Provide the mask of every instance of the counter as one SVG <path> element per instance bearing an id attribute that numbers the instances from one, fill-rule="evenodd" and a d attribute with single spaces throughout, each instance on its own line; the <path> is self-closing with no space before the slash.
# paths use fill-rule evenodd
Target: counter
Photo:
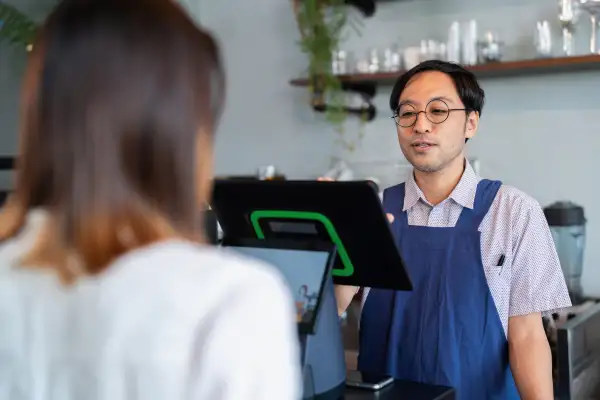
<path id="1" fill-rule="evenodd" d="M 415 400 L 450 400 L 455 398 L 455 393 L 454 389 L 447 387 L 429 385 L 409 381 L 397 380 L 391 385 L 379 391 L 375 392 L 361 389 L 349 388 L 345 389 L 344 399 L 355 400 L 386 400 L 390 399 Z M 358 317 L 360 314 L 360 296 L 356 296 L 348 309 L 346 318 L 342 320 L 342 330 L 345 348 L 346 369 L 357 370 L 358 344 Z"/>
<path id="2" fill-rule="evenodd" d="M 375 392 L 360 389 L 346 388 L 344 399 L 349 400 L 389 400 L 393 399 L 412 400 L 455 400 L 455 393 L 454 389 L 447 387 L 430 385 L 407 381 L 397 380 L 391 385 L 379 391 Z"/>

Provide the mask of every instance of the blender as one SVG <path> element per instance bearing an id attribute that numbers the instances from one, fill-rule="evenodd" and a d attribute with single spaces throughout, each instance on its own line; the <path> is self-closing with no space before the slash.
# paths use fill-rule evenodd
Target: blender
<path id="1" fill-rule="evenodd" d="M 586 221 L 583 207 L 568 201 L 562 201 L 551 204 L 543 210 L 551 231 L 573 306 L 579 304 L 583 301 L 583 293 L 581 283 L 581 278 L 582 274 L 586 231 Z"/>

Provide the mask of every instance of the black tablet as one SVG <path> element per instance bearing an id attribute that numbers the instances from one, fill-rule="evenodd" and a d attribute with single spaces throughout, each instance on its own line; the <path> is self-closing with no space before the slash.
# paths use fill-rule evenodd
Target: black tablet
<path id="1" fill-rule="evenodd" d="M 211 204 L 226 237 L 239 238 L 305 240 L 319 240 L 335 244 L 337 253 L 332 274 L 335 284 L 398 290 L 413 290 L 403 261 L 395 244 L 390 227 L 377 192 L 370 181 L 335 182 L 301 181 L 252 181 L 216 180 Z"/>
<path id="2" fill-rule="evenodd" d="M 225 237 L 222 245 L 247 256 L 262 260 L 277 269 L 286 282 L 294 298 L 297 315 L 299 334 L 314 334 L 317 317 L 320 311 L 326 283 L 332 268 L 335 257 L 335 246 L 329 243 L 310 241 L 270 240 L 248 239 L 236 239 Z"/>

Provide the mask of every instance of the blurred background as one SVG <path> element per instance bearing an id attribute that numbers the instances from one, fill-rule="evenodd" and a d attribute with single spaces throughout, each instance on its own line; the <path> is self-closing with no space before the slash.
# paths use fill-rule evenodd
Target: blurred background
<path id="1" fill-rule="evenodd" d="M 222 44 L 228 77 L 228 95 L 225 113 L 218 131 L 216 169 L 218 175 L 254 175 L 261 166 L 271 165 L 290 178 L 314 178 L 330 170 L 338 160 L 344 160 L 357 177 L 378 176 L 383 186 L 404 180 L 406 169 L 396 139 L 395 127 L 387 104 L 396 69 L 408 67 L 425 56 L 452 58 L 457 54 L 453 46 L 456 35 L 453 26 L 458 25 L 458 42 L 465 45 L 474 22 L 476 41 L 490 42 L 476 47 L 493 61 L 496 47 L 501 62 L 532 59 L 538 64 L 501 67 L 480 73 L 487 99 L 478 136 L 468 144 L 469 157 L 478 159 L 481 176 L 497 178 L 530 194 L 544 206 L 559 200 L 570 200 L 584 207 L 588 222 L 583 286 L 591 294 L 600 295 L 600 246 L 589 245 L 600 241 L 600 188 L 595 177 L 600 166 L 597 155 L 600 148 L 600 57 L 590 56 L 591 23 L 588 11 L 579 10 L 572 26 L 572 61 L 565 57 L 559 0 L 429 0 L 354 2 L 373 14 L 367 17 L 358 6 L 344 6 L 347 21 L 335 50 L 346 58 L 335 70 L 358 75 L 355 81 L 369 82 L 358 73 L 365 69 L 376 72 L 375 96 L 367 101 L 375 107 L 376 114 L 372 121 L 362 122 L 360 117 L 348 115 L 343 121 L 313 110 L 311 94 L 306 86 L 292 86 L 289 80 L 305 77 L 311 60 L 319 59 L 301 49 L 299 28 L 292 1 L 266 0 L 180 0 L 198 21 L 212 30 Z M 0 156 L 13 156 L 17 148 L 18 110 L 18 89 L 27 52 L 5 40 L 0 40 Z M 13 6 L 36 22 L 42 21 L 56 0 L 1 0 L 0 4 Z M 347 103 L 357 109 L 365 104 L 360 94 L 346 96 Z M 11 188 L 10 173 L 0 175 L 0 189 Z M 475 61 L 463 45 L 457 61 Z M 326 0 L 332 3 L 344 3 L 339 0 Z M 308 5 L 317 0 L 305 0 Z"/>

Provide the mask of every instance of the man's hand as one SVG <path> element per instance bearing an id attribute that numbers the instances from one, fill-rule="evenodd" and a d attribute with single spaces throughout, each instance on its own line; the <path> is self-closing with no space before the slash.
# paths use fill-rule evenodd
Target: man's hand
<path id="1" fill-rule="evenodd" d="M 547 337 L 542 324 L 542 318 L 539 312 L 526 315 L 510 317 L 508 327 L 509 356 L 511 369 L 520 395 L 523 400 L 553 400 L 552 362 L 550 349 Z"/>

